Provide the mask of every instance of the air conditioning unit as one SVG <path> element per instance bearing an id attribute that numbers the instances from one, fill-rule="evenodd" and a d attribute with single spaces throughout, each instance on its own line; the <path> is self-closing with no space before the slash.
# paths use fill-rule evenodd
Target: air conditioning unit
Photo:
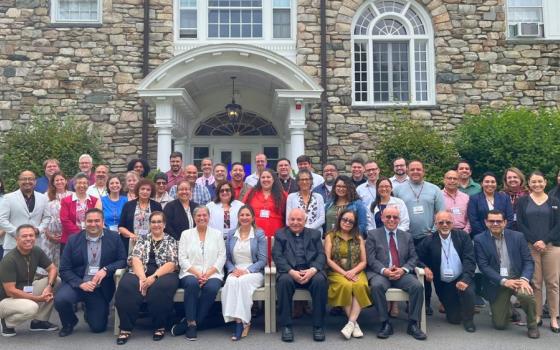
<path id="1" fill-rule="evenodd" d="M 542 24 L 538 22 L 520 22 L 515 25 L 515 36 L 518 37 L 542 37 Z"/>

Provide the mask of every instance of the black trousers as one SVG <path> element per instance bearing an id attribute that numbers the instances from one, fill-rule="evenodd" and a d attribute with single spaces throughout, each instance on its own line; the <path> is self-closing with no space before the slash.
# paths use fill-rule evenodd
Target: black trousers
<path id="1" fill-rule="evenodd" d="M 55 308 L 59 314 L 62 326 L 69 326 L 77 324 L 79 320 L 76 316 L 74 310 L 74 305 L 81 301 L 85 302 L 85 319 L 89 326 L 91 331 L 95 333 L 100 333 L 106 330 L 109 311 L 109 300 L 108 302 L 99 287 L 92 292 L 86 292 L 79 288 L 74 288 L 64 282 L 61 287 L 56 291 L 54 301 Z"/>
<path id="2" fill-rule="evenodd" d="M 425 302 L 426 308 L 430 307 L 431 303 L 432 291 L 432 283 L 425 280 L 424 281 L 424 292 Z M 413 239 L 414 245 L 416 250 L 418 250 L 418 247 L 425 238 L 424 236 L 423 238 Z"/>
<path id="3" fill-rule="evenodd" d="M 143 303 L 146 302 L 149 315 L 152 319 L 153 330 L 165 327 L 173 311 L 173 297 L 178 287 L 179 282 L 177 273 L 172 273 L 166 274 L 158 278 L 147 291 L 146 296 L 142 296 L 139 290 L 139 279 L 134 273 L 126 273 L 122 278 L 118 286 L 115 296 L 115 304 L 120 320 L 120 329 L 124 331 L 132 331 L 139 315 L 140 309 Z"/>
<path id="4" fill-rule="evenodd" d="M 324 273 L 319 272 L 313 276 L 307 284 L 303 285 L 298 283 L 287 273 L 282 273 L 277 276 L 276 286 L 278 301 L 278 318 L 279 324 L 283 327 L 292 325 L 292 301 L 296 288 L 309 290 L 312 298 L 312 322 L 314 327 L 324 327 L 327 300 L 328 282 Z"/>
<path id="5" fill-rule="evenodd" d="M 434 285 L 436 293 L 445 308 L 447 321 L 453 324 L 458 324 L 461 322 L 472 321 L 474 316 L 475 290 L 474 284 L 472 282 L 465 291 L 461 291 L 456 288 L 456 284 L 460 279 L 450 282 L 444 282 L 438 279 L 434 279 Z"/>
<path id="6" fill-rule="evenodd" d="M 374 306 L 379 316 L 381 322 L 385 322 L 389 320 L 389 315 L 386 297 L 386 292 L 390 287 L 402 289 L 409 294 L 409 309 L 408 307 L 409 320 L 419 323 L 421 319 L 421 313 L 423 301 L 423 284 L 411 273 L 403 275 L 399 280 L 390 280 L 386 277 L 378 274 L 375 274 L 369 281 L 371 296 Z"/>

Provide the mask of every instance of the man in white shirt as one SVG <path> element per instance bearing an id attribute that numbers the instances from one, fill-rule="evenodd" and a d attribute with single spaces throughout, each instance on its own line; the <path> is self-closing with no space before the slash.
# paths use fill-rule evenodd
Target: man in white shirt
<path id="1" fill-rule="evenodd" d="M 99 199 L 103 196 L 107 195 L 107 185 L 109 169 L 107 165 L 98 165 L 95 171 L 95 183 L 88 187 L 87 194 L 95 197 Z"/>
<path id="2" fill-rule="evenodd" d="M 256 171 L 245 179 L 245 183 L 252 187 L 256 186 L 260 177 L 260 174 L 266 169 L 267 163 L 267 158 L 265 154 L 261 153 L 260 153 L 255 156 Z"/>
<path id="3" fill-rule="evenodd" d="M 393 185 L 393 190 L 402 185 L 407 183 L 409 179 L 407 173 L 407 164 L 405 158 L 399 157 L 393 161 L 393 167 L 394 175 L 390 179 Z"/>
<path id="4" fill-rule="evenodd" d="M 376 195 L 376 184 L 379 177 L 380 171 L 379 167 L 375 161 L 368 161 L 365 166 L 365 172 L 367 176 L 367 182 L 360 185 L 356 189 L 358 194 L 361 198 L 366 208 L 370 208 L 371 204 L 375 201 Z"/>

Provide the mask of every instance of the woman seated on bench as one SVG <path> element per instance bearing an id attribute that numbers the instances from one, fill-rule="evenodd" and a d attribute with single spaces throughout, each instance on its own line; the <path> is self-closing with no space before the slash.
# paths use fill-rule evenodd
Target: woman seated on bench
<path id="1" fill-rule="evenodd" d="M 115 296 L 115 304 L 120 320 L 120 333 L 117 339 L 117 344 L 122 345 L 126 343 L 138 317 L 142 303 L 146 301 L 148 313 L 151 318 L 154 331 L 152 340 L 159 341 L 164 337 L 166 323 L 173 311 L 173 298 L 179 283 L 178 276 L 176 272 L 178 264 L 178 255 L 177 244 L 174 238 L 164 233 L 166 219 L 164 213 L 160 211 L 154 211 L 149 217 L 150 234 L 139 237 L 128 260 L 131 269 L 122 278 L 118 286 Z"/>
<path id="2" fill-rule="evenodd" d="M 234 322 L 232 340 L 236 341 L 248 335 L 251 318 L 252 297 L 255 290 L 264 284 L 264 268 L 267 262 L 267 242 L 264 232 L 260 229 L 255 227 L 255 215 L 250 206 L 244 206 L 239 209 L 237 217 L 238 221 L 238 228 L 230 231 L 227 236 L 226 247 L 227 256 L 226 267 L 229 274 L 221 293 L 223 315 L 225 322 Z"/>

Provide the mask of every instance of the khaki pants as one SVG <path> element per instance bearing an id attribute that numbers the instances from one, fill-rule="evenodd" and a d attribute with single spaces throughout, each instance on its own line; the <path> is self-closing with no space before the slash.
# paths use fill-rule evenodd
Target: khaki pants
<path id="1" fill-rule="evenodd" d="M 520 303 L 523 310 L 526 314 L 527 322 L 527 327 L 530 329 L 537 327 L 536 314 L 536 305 L 534 295 L 531 295 L 522 293 L 518 293 L 511 289 L 501 286 L 498 292 L 495 300 L 490 304 L 492 315 L 492 321 L 495 328 L 502 330 L 507 328 L 511 321 L 511 304 L 510 299 L 512 295 L 515 295 Z"/>
<path id="2" fill-rule="evenodd" d="M 38 303 L 28 299 L 16 298 L 5 298 L 0 303 L 0 318 L 5 319 L 6 325 L 8 327 L 14 327 L 28 320 L 48 321 L 54 306 L 54 299 L 47 303 Z M 43 291 L 48 285 L 48 279 L 46 276 L 45 278 L 33 281 L 33 295 L 41 295 Z M 60 278 L 57 278 L 55 289 L 60 282 Z"/>
<path id="3" fill-rule="evenodd" d="M 543 306 L 542 290 L 543 278 L 546 288 L 547 302 L 549 306 L 549 311 L 551 318 L 557 317 L 559 314 L 558 303 L 559 305 L 559 290 L 560 268 L 560 247 L 558 247 L 548 244 L 544 252 L 537 252 L 531 244 L 529 244 L 530 251 L 534 261 L 534 272 L 532 281 L 534 286 L 534 291 L 537 308 L 537 317 L 540 318 L 542 314 L 542 304 Z"/>

